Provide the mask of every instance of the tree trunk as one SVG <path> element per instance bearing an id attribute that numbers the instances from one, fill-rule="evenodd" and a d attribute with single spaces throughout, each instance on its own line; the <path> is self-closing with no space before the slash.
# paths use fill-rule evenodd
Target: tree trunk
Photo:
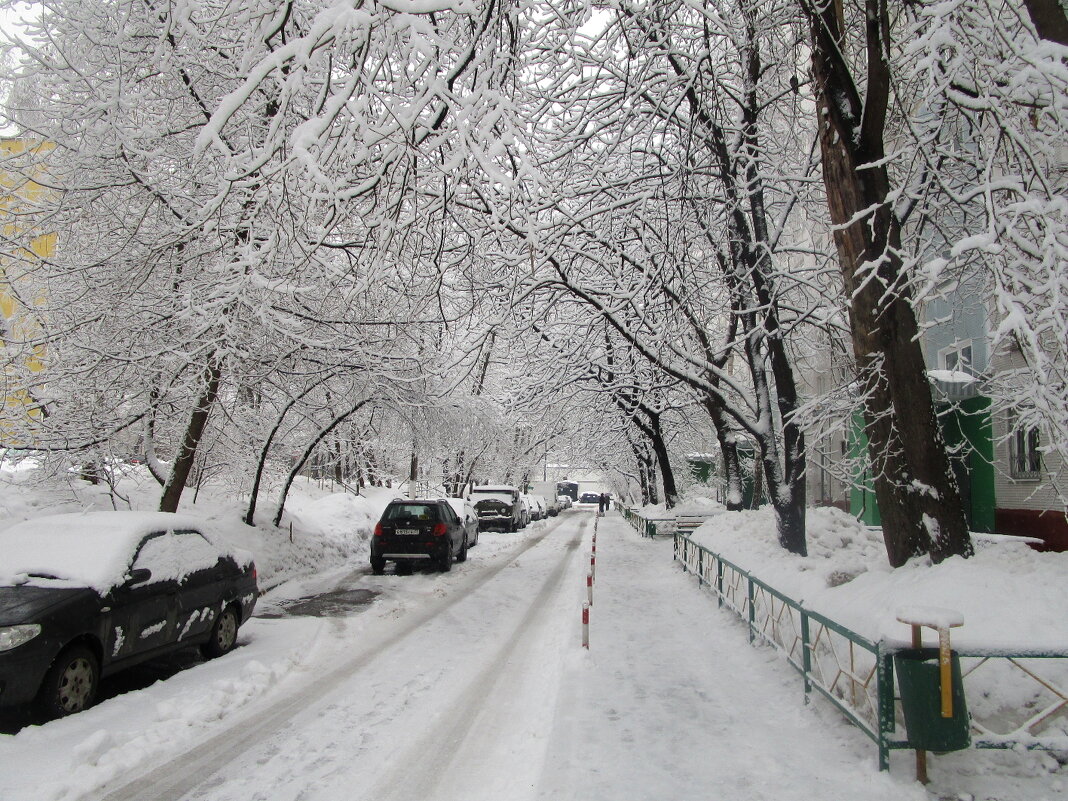
<path id="1" fill-rule="evenodd" d="M 315 387 L 323 383 L 327 379 L 322 379 L 290 400 L 279 414 L 263 445 L 257 464 L 248 507 L 243 520 L 248 526 L 255 526 L 254 519 L 258 501 L 258 496 L 269 453 L 275 438 L 288 412 Z"/>
<path id="2" fill-rule="evenodd" d="M 936 562 L 955 554 L 968 555 L 973 551 L 962 506 L 936 418 L 901 252 L 901 228 L 888 200 L 890 185 L 883 144 L 890 80 L 887 58 L 889 22 L 884 0 L 866 0 L 867 77 L 863 100 L 842 53 L 842 23 L 833 4 L 812 6 L 801 0 L 812 26 L 812 62 L 825 189 L 850 310 L 854 353 L 865 400 L 865 427 L 889 563 L 898 567 L 913 556 L 929 552 Z"/>
<path id="3" fill-rule="evenodd" d="M 348 410 L 337 417 L 323 429 L 319 433 L 305 449 L 301 456 L 291 469 L 282 490 L 277 509 L 272 524 L 277 527 L 281 521 L 287 496 L 293 482 L 319 443 L 332 432 L 335 428 L 369 402 L 368 398 L 359 401 Z"/>
<path id="4" fill-rule="evenodd" d="M 162 494 L 159 509 L 164 512 L 177 512 L 181 496 L 194 463 L 198 445 L 205 429 L 212 408 L 217 398 L 222 375 L 222 366 L 221 361 L 214 353 L 209 356 L 207 366 L 204 373 L 204 388 L 194 408 L 171 472 Z"/>
<path id="5" fill-rule="evenodd" d="M 1060 0 L 1022 0 L 1039 36 L 1044 39 L 1056 42 L 1063 46 L 1068 47 L 1068 18 Z"/>
<path id="6" fill-rule="evenodd" d="M 678 494 L 666 444 L 664 440 L 659 414 L 648 414 L 649 421 L 648 432 L 650 443 L 660 468 L 660 472 L 664 493 L 666 508 L 670 509 L 677 505 L 678 499 Z"/>

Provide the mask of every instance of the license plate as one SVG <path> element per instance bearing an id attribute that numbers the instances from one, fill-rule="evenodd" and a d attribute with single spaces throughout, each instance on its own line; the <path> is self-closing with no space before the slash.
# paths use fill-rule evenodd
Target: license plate
<path id="1" fill-rule="evenodd" d="M 403 528 L 396 529 L 396 534 L 402 536 L 414 536 L 419 534 L 419 529 Z"/>

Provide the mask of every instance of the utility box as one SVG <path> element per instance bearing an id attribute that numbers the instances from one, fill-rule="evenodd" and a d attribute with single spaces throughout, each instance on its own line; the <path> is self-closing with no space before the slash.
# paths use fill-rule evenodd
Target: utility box
<path id="1" fill-rule="evenodd" d="M 939 659 L 939 648 L 902 649 L 894 654 L 894 662 L 910 748 L 920 751 L 949 752 L 967 748 L 971 743 L 969 722 L 958 654 L 951 650 L 952 700 L 952 717 L 943 717 Z"/>

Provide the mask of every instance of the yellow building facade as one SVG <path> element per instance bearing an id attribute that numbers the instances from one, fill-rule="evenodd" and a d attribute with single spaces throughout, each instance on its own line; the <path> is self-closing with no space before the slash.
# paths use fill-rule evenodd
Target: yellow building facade
<path id="1" fill-rule="evenodd" d="M 43 410 L 35 397 L 35 390 L 40 387 L 46 366 L 46 349 L 42 316 L 47 301 L 44 285 L 37 277 L 41 261 L 55 255 L 57 237 L 55 233 L 40 230 L 43 213 L 54 196 L 54 190 L 38 182 L 45 173 L 44 160 L 54 148 L 53 144 L 22 138 L 1 138 L 0 143 L 0 321 L 3 339 L 0 348 L 4 369 L 4 401 L 0 419 L 0 447 L 29 446 L 27 434 L 41 416 Z"/>

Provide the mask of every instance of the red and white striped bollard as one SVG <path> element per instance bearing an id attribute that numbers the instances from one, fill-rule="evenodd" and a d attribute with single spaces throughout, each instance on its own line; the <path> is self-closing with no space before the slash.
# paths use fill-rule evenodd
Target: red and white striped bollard
<path id="1" fill-rule="evenodd" d="M 585 649 L 589 649 L 589 604 L 584 602 L 582 613 L 582 644 Z"/>

